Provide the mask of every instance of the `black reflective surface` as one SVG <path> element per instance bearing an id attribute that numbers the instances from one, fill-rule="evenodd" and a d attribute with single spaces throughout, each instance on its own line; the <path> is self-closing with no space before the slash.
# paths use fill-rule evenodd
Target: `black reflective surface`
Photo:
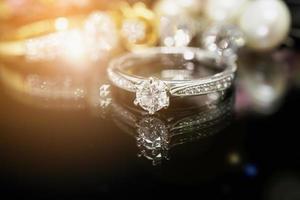
<path id="1" fill-rule="evenodd" d="M 169 195 L 176 195 L 183 190 L 185 195 L 195 191 L 199 199 L 283 199 L 291 200 L 300 199 L 300 156 L 298 135 L 300 91 L 290 78 L 295 76 L 295 68 L 280 65 L 276 68 L 269 62 L 261 62 L 256 58 L 258 64 L 252 63 L 250 67 L 240 68 L 248 72 L 239 76 L 235 92 L 232 97 L 234 103 L 230 117 L 223 117 L 222 112 L 209 120 L 181 126 L 183 132 L 192 135 L 198 130 L 216 130 L 214 125 L 222 125 L 218 132 L 207 137 L 197 137 L 168 148 L 168 158 L 154 166 L 152 160 L 143 154 L 139 157 L 141 150 L 136 137 L 140 129 L 145 127 L 147 132 L 156 124 L 156 133 L 176 127 L 181 119 L 185 122 L 199 120 L 199 113 L 210 112 L 219 106 L 209 106 L 202 111 L 193 110 L 192 114 L 186 112 L 182 117 L 178 111 L 153 118 L 137 114 L 134 123 L 125 120 L 126 130 L 115 121 L 122 123 L 117 110 L 117 118 L 110 115 L 104 118 L 92 112 L 91 108 L 78 106 L 74 109 L 67 109 L 35 106 L 39 104 L 19 101 L 24 96 L 12 97 L 1 84 L 0 101 L 0 195 L 5 199 L 12 199 L 16 197 L 28 197 L 40 199 L 58 199 L 65 198 L 98 199 L 104 194 L 112 195 L 130 193 L 134 193 L 143 199 L 143 195 L 157 197 L 156 192 L 163 192 Z M 254 96 L 261 94 L 253 89 L 262 88 L 263 94 L 278 94 L 267 96 L 268 102 Z M 253 75 L 256 85 L 248 86 L 247 78 Z M 215 121 L 220 118 L 220 123 L 211 123 L 206 126 L 207 122 Z M 278 87 L 279 82 L 285 82 L 282 86 Z M 293 62 L 292 58 L 288 58 L 288 63 Z M 279 75 L 288 75 L 287 79 Z M 281 70 L 289 71 L 284 74 Z M 136 113 L 133 109 L 129 113 Z M 126 114 L 125 119 L 131 116 Z"/>

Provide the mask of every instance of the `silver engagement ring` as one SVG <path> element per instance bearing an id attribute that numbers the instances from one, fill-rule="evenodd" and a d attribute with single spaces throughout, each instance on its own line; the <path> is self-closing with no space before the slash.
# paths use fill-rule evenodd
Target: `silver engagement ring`
<path id="1" fill-rule="evenodd" d="M 136 97 L 134 103 L 142 108 L 152 114 L 160 110 L 169 106 L 171 96 L 176 97 L 183 97 L 223 92 L 232 86 L 235 74 L 237 68 L 235 59 L 221 59 L 215 54 L 209 51 L 190 47 L 181 48 L 169 47 L 160 47 L 156 48 L 152 48 L 129 53 L 113 60 L 108 68 L 108 75 L 111 82 L 116 86 L 127 91 L 136 93 Z"/>

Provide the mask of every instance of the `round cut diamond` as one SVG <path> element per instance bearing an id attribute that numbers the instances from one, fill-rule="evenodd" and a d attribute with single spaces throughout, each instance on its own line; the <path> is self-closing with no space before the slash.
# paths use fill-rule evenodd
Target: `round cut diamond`
<path id="1" fill-rule="evenodd" d="M 151 78 L 149 79 L 144 81 L 138 85 L 137 84 L 136 94 L 135 105 L 140 105 L 143 109 L 148 111 L 150 113 L 148 114 L 153 114 L 161 109 L 169 106 L 169 97 L 167 93 L 167 87 L 164 82 L 156 79 Z"/>

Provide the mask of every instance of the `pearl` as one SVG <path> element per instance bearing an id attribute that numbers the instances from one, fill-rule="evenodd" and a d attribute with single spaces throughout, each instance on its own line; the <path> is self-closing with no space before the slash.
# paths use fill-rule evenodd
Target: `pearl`
<path id="1" fill-rule="evenodd" d="M 238 18 L 243 11 L 246 5 L 248 4 L 249 0 L 208 0 L 210 1 L 206 1 L 206 5 L 205 8 L 204 13 L 208 19 L 214 22 L 219 22 L 234 23 Z"/>
<path id="2" fill-rule="evenodd" d="M 285 39 L 289 31 L 291 22 L 291 17 L 288 9 L 286 5 L 280 0 L 257 0 L 250 3 L 248 7 L 242 15 L 239 22 L 239 25 L 245 36 L 247 46 L 253 49 L 262 51 L 271 49 L 281 44 Z"/>
<path id="3" fill-rule="evenodd" d="M 160 0 L 154 5 L 154 9 L 155 13 L 161 16 L 177 16 L 184 13 L 190 15 L 198 15 L 200 14 L 203 7 L 203 0 Z"/>
<path id="4" fill-rule="evenodd" d="M 173 2 L 175 1 L 171 0 L 159 0 L 154 6 L 154 12 L 159 15 L 162 16 L 175 16 L 183 12 L 183 10 L 181 6 Z"/>
<path id="5" fill-rule="evenodd" d="M 173 1 L 175 2 L 180 6 L 185 9 L 188 14 L 190 14 L 199 15 L 202 11 L 203 6 L 204 2 L 203 0 L 175 0 L 177 1 Z"/>

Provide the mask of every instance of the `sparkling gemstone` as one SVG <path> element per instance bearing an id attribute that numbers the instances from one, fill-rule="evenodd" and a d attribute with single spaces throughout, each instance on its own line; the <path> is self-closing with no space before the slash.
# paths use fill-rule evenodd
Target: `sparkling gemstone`
<path id="1" fill-rule="evenodd" d="M 102 108 L 106 108 L 112 103 L 112 99 L 110 89 L 110 85 L 106 84 L 104 84 L 100 86 L 99 90 L 99 94 L 100 98 L 99 99 L 100 107 Z"/>
<path id="2" fill-rule="evenodd" d="M 165 46 L 187 46 L 191 41 L 195 34 L 196 28 L 194 22 L 187 16 L 184 15 L 179 18 L 176 16 L 165 16 L 161 17 L 160 22 L 160 37 L 161 43 Z"/>
<path id="3" fill-rule="evenodd" d="M 202 40 L 203 46 L 207 49 L 220 55 L 231 56 L 229 55 L 235 54 L 238 49 L 243 46 L 244 46 L 245 42 L 242 32 L 235 26 L 233 25 L 219 25 L 219 24 L 213 26 L 206 31 L 203 35 Z"/>
<path id="4" fill-rule="evenodd" d="M 156 79 L 150 78 L 146 80 L 141 83 L 137 85 L 136 92 L 136 96 L 135 103 L 136 105 L 140 105 L 143 109 L 148 111 L 150 113 L 148 114 L 153 114 L 161 109 L 169 106 L 169 97 L 167 93 L 167 87 L 164 82 L 161 81 Z"/>

